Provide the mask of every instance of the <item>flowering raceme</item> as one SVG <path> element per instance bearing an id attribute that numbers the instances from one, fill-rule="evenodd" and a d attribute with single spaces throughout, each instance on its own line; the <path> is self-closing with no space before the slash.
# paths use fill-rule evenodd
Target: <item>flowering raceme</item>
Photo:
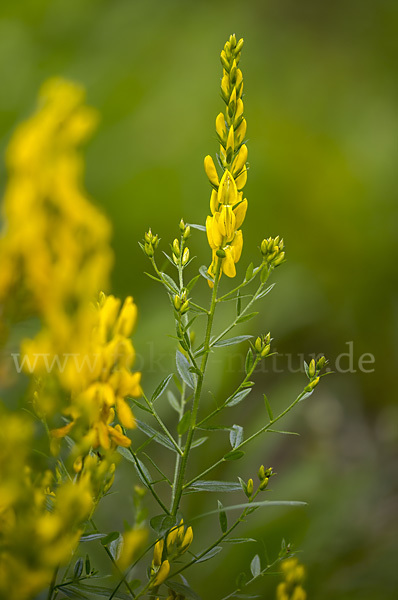
<path id="1" fill-rule="evenodd" d="M 212 251 L 212 262 L 207 273 L 214 279 L 216 275 L 217 261 L 221 259 L 220 276 L 223 271 L 228 277 L 233 277 L 237 274 L 235 265 L 240 259 L 243 243 L 242 231 L 239 229 L 243 222 L 247 211 L 247 200 L 243 198 L 242 190 L 247 180 L 247 161 L 248 151 L 244 140 L 246 132 L 246 121 L 243 115 L 243 103 L 242 99 L 243 85 L 242 73 L 238 66 L 243 45 L 243 39 L 236 41 L 235 35 L 231 35 L 220 55 L 223 68 L 223 76 L 221 84 L 221 95 L 226 105 L 225 114 L 221 113 L 216 117 L 216 130 L 220 143 L 220 150 L 219 161 L 224 171 L 220 181 L 213 159 L 208 155 L 205 159 L 204 164 L 206 173 L 213 188 L 210 201 L 210 207 L 212 215 L 207 217 L 206 226 L 208 241 Z"/>

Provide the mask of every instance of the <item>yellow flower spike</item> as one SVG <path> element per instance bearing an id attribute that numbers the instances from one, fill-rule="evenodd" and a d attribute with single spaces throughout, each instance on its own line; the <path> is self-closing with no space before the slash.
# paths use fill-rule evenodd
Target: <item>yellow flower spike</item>
<path id="1" fill-rule="evenodd" d="M 180 549 L 181 554 L 185 552 L 188 549 L 192 542 L 193 538 L 193 531 L 191 526 L 189 527 L 188 527 L 186 531 L 183 539 L 181 545 L 181 551 Z"/>
<path id="2" fill-rule="evenodd" d="M 235 158 L 234 162 L 232 166 L 232 172 L 234 177 L 236 177 L 241 172 L 243 168 L 246 164 L 248 155 L 248 151 L 247 147 L 244 143 L 240 149 L 236 158 Z"/>
<path id="3" fill-rule="evenodd" d="M 214 190 L 212 190 L 210 201 L 210 209 L 213 216 L 218 209 L 218 207 L 217 192 Z"/>
<path id="4" fill-rule="evenodd" d="M 217 198 L 219 204 L 228 204 L 233 206 L 237 203 L 238 199 L 238 193 L 237 186 L 233 177 L 229 170 L 226 170 L 223 175 L 221 179 L 218 191 Z"/>
<path id="5" fill-rule="evenodd" d="M 161 585 L 167 578 L 169 574 L 170 570 L 170 565 L 168 560 L 165 560 L 161 565 L 159 570 L 156 575 L 156 576 L 150 586 L 151 587 L 156 587 Z"/>
<path id="6" fill-rule="evenodd" d="M 225 121 L 225 117 L 223 113 L 221 113 L 223 112 L 219 113 L 216 119 L 216 131 L 223 143 L 225 144 L 227 136 L 227 131 Z"/>
<path id="7" fill-rule="evenodd" d="M 218 220 L 218 228 L 223 237 L 225 237 L 228 241 L 232 238 L 235 230 L 236 218 L 231 205 L 223 205 L 221 209 L 220 216 Z"/>
<path id="8" fill-rule="evenodd" d="M 118 417 L 121 423 L 125 428 L 132 429 L 136 427 L 136 422 L 131 410 L 129 406 L 125 400 L 121 398 L 116 398 L 116 406 Z"/>
<path id="9" fill-rule="evenodd" d="M 234 210 L 234 212 L 236 220 L 236 226 L 235 224 L 236 229 L 240 229 L 239 228 L 242 224 L 245 218 L 247 210 L 248 204 L 247 199 L 244 199 L 244 200 L 240 202 Z"/>
<path id="10" fill-rule="evenodd" d="M 153 561 L 152 561 L 154 566 L 160 566 L 162 563 L 162 557 L 164 546 L 164 542 L 163 538 L 157 541 L 154 547 L 153 557 Z"/>
<path id="11" fill-rule="evenodd" d="M 216 187 L 220 186 L 219 185 L 219 180 L 215 165 L 213 160 L 211 156 L 207 155 L 204 160 L 204 166 L 207 177 L 208 176 L 210 183 Z"/>

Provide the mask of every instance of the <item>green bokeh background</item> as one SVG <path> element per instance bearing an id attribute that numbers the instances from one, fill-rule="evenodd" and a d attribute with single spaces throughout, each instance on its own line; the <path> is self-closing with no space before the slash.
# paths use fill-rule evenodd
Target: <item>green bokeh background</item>
<path id="1" fill-rule="evenodd" d="M 246 39 L 241 65 L 245 83 L 245 110 L 248 123 L 250 174 L 245 191 L 250 205 L 244 226 L 244 252 L 238 275 L 258 253 L 258 244 L 264 236 L 280 234 L 285 239 L 288 262 L 275 273 L 276 288 L 263 302 L 261 316 L 240 329 L 255 334 L 271 330 L 277 350 L 285 356 L 256 377 L 258 388 L 244 408 L 230 409 L 225 424 L 240 423 L 248 433 L 266 416 L 260 392 L 266 392 L 276 410 L 286 405 L 303 386 L 303 374 L 289 372 L 286 354 L 297 368 L 301 355 L 323 352 L 340 372 L 323 380 L 320 388 L 282 426 L 300 433 L 300 437 L 271 434 L 254 445 L 243 461 L 213 475 L 217 478 L 251 477 L 262 462 L 277 470 L 268 499 L 306 500 L 308 509 L 258 511 L 240 532 L 260 539 L 260 543 L 228 548 L 214 560 L 194 569 L 188 579 L 204 599 L 217 600 L 233 588 L 234 574 L 246 569 L 256 551 L 265 559 L 277 555 L 282 536 L 299 550 L 308 571 L 307 587 L 309 598 L 371 600 L 397 598 L 397 486 L 396 469 L 398 426 L 396 395 L 398 307 L 397 292 L 397 107 L 398 5 L 395 0 L 337 0 L 333 2 L 281 0 L 235 2 L 164 0 L 2 0 L 0 10 L 0 147 L 2 155 L 15 126 L 32 111 L 39 86 L 49 76 L 60 75 L 81 82 L 87 89 L 88 102 L 101 112 L 101 125 L 87 148 L 87 189 L 113 221 L 115 260 L 112 291 L 121 296 L 133 294 L 141 312 L 135 343 L 146 389 L 151 391 L 173 366 L 173 321 L 166 297 L 143 272 L 149 267 L 137 244 L 149 226 L 162 237 L 163 250 L 176 235 L 179 219 L 203 224 L 208 211 L 209 186 L 202 168 L 203 156 L 217 152 L 213 119 L 223 107 L 219 94 L 220 73 L 219 52 L 231 31 Z M 100 518 L 105 528 L 122 527 L 123 517 L 131 518 L 131 470 L 122 467 L 118 495 L 104 501 Z M 221 352 L 207 382 L 216 394 L 227 393 L 239 379 L 239 356 L 231 364 Z M 189 242 L 198 266 L 209 262 L 209 250 L 203 234 L 196 231 Z M 216 494 L 188 496 L 185 513 L 216 507 Z M 195 551 L 215 536 L 216 519 L 195 528 Z M 273 598 L 277 578 L 269 577 L 256 588 L 261 598 Z M 212 444 L 206 461 L 228 446 L 223 437 Z M 375 359 L 361 370 L 359 359 L 367 352 Z M 207 287 L 204 281 L 198 285 L 198 296 L 206 302 Z M 171 424 L 175 418 L 167 404 L 162 410 Z M 336 363 L 337 356 L 352 349 L 352 365 L 346 356 Z M 0 167 L 1 188 L 6 176 L 3 160 Z M 106 515 L 113 502 L 118 507 L 113 516 Z M 221 498 L 225 504 L 241 498 Z"/>

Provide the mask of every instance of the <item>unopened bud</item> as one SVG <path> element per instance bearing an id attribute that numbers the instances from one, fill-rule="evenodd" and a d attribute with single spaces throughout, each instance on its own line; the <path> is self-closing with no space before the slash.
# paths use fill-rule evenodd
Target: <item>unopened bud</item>
<path id="1" fill-rule="evenodd" d="M 181 307 L 181 314 L 183 314 L 187 312 L 189 308 L 189 301 L 187 301 L 189 300 L 185 301 Z"/>
<path id="2" fill-rule="evenodd" d="M 154 251 L 152 245 L 148 243 L 146 243 L 144 247 L 146 255 L 151 258 L 152 257 L 154 256 Z"/>
<path id="3" fill-rule="evenodd" d="M 323 356 L 319 358 L 317 362 L 317 370 L 320 370 L 325 366 L 326 362 L 327 362 L 325 357 Z"/>
<path id="4" fill-rule="evenodd" d="M 308 369 L 308 374 L 310 378 L 313 378 L 315 374 L 316 364 L 315 366 L 315 361 L 313 358 L 310 362 Z"/>
<path id="5" fill-rule="evenodd" d="M 250 478 L 247 483 L 247 493 L 249 497 L 252 495 L 254 487 L 253 480 L 254 479 Z"/>
<path id="6" fill-rule="evenodd" d="M 278 266 L 279 265 L 284 261 L 285 257 L 285 252 L 281 252 L 274 262 L 274 266 Z"/>
<path id="7" fill-rule="evenodd" d="M 263 358 L 267 356 L 269 354 L 270 350 L 270 346 L 269 344 L 265 346 L 261 352 L 261 357 Z"/>
<path id="8" fill-rule="evenodd" d="M 180 256 L 180 248 L 178 239 L 174 239 L 172 246 L 172 249 L 175 255 L 178 257 Z"/>
<path id="9" fill-rule="evenodd" d="M 304 389 L 306 392 L 310 392 L 318 385 L 319 381 L 320 378 L 318 376 L 317 378 L 310 382 Z"/>
<path id="10" fill-rule="evenodd" d="M 258 476 L 259 480 L 262 481 L 265 477 L 265 470 L 264 465 L 261 465 L 260 469 L 259 467 Z"/>
<path id="11" fill-rule="evenodd" d="M 181 219 L 179 224 L 179 228 L 181 232 L 184 232 L 185 228 L 186 227 L 183 219 Z"/>
<path id="12" fill-rule="evenodd" d="M 219 113 L 216 119 L 216 131 L 223 143 L 225 143 L 227 135 L 227 133 L 224 114 L 222 112 L 220 113 Z"/>
<path id="13" fill-rule="evenodd" d="M 191 231 L 191 229 L 189 225 L 187 227 L 186 225 L 183 235 L 183 239 L 185 240 L 189 238 Z"/>
<path id="14" fill-rule="evenodd" d="M 224 250 L 222 249 L 218 249 L 216 252 L 217 257 L 221 258 L 225 258 L 226 256 L 226 254 Z"/>
<path id="15" fill-rule="evenodd" d="M 262 342 L 261 337 L 257 337 L 257 338 L 254 345 L 257 352 L 260 353 L 262 349 Z"/>
<path id="16" fill-rule="evenodd" d="M 173 302 L 175 309 L 179 312 L 181 308 L 181 304 L 182 305 L 180 296 L 176 294 L 174 297 Z"/>
<path id="17" fill-rule="evenodd" d="M 268 247 L 268 243 L 266 239 L 264 239 L 261 243 L 260 250 L 261 248 L 261 252 L 263 255 L 264 257 L 267 253 Z"/>
<path id="18" fill-rule="evenodd" d="M 204 160 L 204 166 L 206 174 L 207 175 L 210 182 L 210 183 L 216 187 L 218 187 L 219 183 L 219 180 L 215 165 L 213 160 L 211 156 L 207 155 Z"/>
<path id="19" fill-rule="evenodd" d="M 268 485 L 269 479 L 268 477 L 265 477 L 262 481 L 259 486 L 259 488 L 261 491 L 265 490 Z"/>
<path id="20" fill-rule="evenodd" d="M 182 265 L 185 266 L 189 260 L 189 257 L 190 253 L 188 248 L 185 248 L 184 253 L 183 251 L 182 261 Z"/>

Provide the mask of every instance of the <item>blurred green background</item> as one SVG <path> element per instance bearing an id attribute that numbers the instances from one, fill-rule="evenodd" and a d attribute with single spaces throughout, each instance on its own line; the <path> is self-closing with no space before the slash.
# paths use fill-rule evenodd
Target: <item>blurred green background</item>
<path id="1" fill-rule="evenodd" d="M 275 273 L 276 288 L 263 302 L 261 316 L 238 331 L 256 334 L 271 330 L 277 350 L 284 356 L 255 377 L 259 386 L 245 407 L 233 409 L 225 416 L 228 426 L 238 422 L 250 433 L 266 417 L 261 392 L 266 392 L 276 410 L 286 406 L 303 386 L 304 375 L 288 372 L 300 368 L 300 354 L 325 353 L 337 373 L 323 380 L 319 389 L 282 426 L 300 433 L 300 437 L 270 435 L 258 441 L 241 462 L 214 474 L 216 478 L 252 477 L 262 462 L 278 471 L 268 498 L 308 501 L 307 509 L 257 511 L 240 532 L 258 538 L 261 543 L 227 548 L 215 560 L 194 569 L 188 580 L 203 597 L 216 600 L 234 588 L 231 575 L 245 569 L 257 551 L 264 561 L 277 555 L 282 536 L 299 550 L 308 571 L 308 598 L 373 600 L 397 598 L 397 484 L 396 469 L 398 426 L 396 395 L 398 307 L 396 266 L 398 229 L 397 190 L 398 127 L 397 110 L 398 10 L 397 0 L 337 0 L 333 2 L 282 0 L 234 2 L 166 0 L 2 0 L 0 10 L 0 147 L 2 156 L 15 125 L 31 113 L 39 86 L 48 76 L 59 75 L 81 82 L 87 88 L 88 102 L 102 113 L 99 129 L 87 148 L 87 189 L 113 221 L 115 258 L 112 293 L 135 296 L 141 313 L 134 343 L 146 390 L 151 391 L 174 365 L 173 322 L 167 299 L 143 271 L 149 267 L 137 244 L 149 226 L 161 236 L 164 250 L 176 235 L 179 219 L 203 224 L 208 211 L 209 187 L 202 165 L 204 156 L 217 150 L 213 121 L 223 106 L 219 94 L 220 73 L 219 52 L 231 31 L 246 40 L 241 63 L 245 84 L 245 110 L 248 123 L 250 174 L 245 190 L 250 205 L 244 226 L 244 251 L 238 274 L 256 257 L 261 238 L 279 234 L 285 239 L 288 262 Z M 122 526 L 122 517 L 131 518 L 131 471 L 125 465 L 120 472 L 121 493 L 104 502 L 101 517 L 104 527 Z M 239 379 L 240 357 L 230 363 L 221 351 L 207 384 L 218 394 L 226 394 Z M 186 515 L 216 506 L 217 494 L 196 494 L 186 498 Z M 198 267 L 209 262 L 209 250 L 203 233 L 195 232 L 189 243 Z M 195 551 L 213 538 L 216 522 L 210 520 L 195 528 Z M 261 597 L 272 599 L 277 579 L 270 576 L 256 588 Z M 218 456 L 228 445 L 223 437 L 208 450 Z M 106 502 L 116 502 L 118 508 L 110 525 Z M 207 284 L 199 282 L 198 295 L 207 303 Z M 164 400 L 164 413 L 171 424 L 175 417 Z M 3 160 L 0 167 L 0 185 L 3 190 L 6 174 Z M 225 504 L 241 498 L 221 498 Z"/>

